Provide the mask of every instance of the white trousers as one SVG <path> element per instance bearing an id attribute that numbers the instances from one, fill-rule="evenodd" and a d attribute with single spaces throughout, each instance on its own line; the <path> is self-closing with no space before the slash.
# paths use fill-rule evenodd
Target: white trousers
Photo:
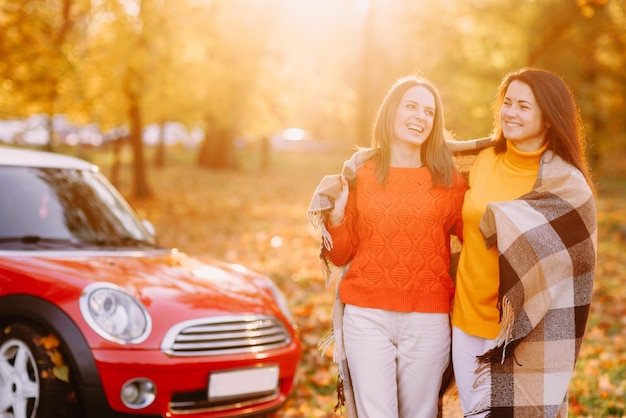
<path id="1" fill-rule="evenodd" d="M 470 335 L 456 327 L 453 327 L 452 334 L 452 357 L 455 380 L 459 395 L 461 406 L 466 417 L 470 416 L 473 418 L 484 418 L 488 412 L 484 410 L 490 405 L 491 387 L 491 376 L 487 369 L 479 376 L 475 373 L 478 366 L 477 361 L 477 356 L 482 355 L 492 347 L 494 340 L 486 339 Z"/>
<path id="2" fill-rule="evenodd" d="M 407 313 L 357 307 L 352 305 L 345 305 L 343 324 L 343 337 L 359 418 L 436 418 L 438 410 L 438 397 L 443 373 L 449 363 L 450 335 L 449 315 L 444 313 Z"/>

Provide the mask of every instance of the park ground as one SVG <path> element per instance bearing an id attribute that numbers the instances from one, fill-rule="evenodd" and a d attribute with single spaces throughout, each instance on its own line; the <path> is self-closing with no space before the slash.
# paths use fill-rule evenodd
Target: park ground
<path id="1" fill-rule="evenodd" d="M 130 168 L 119 186 L 141 216 L 147 218 L 155 225 L 161 244 L 174 247 L 200 258 L 214 257 L 244 265 L 272 277 L 286 294 L 298 326 L 303 345 L 303 355 L 295 390 L 278 417 L 335 418 L 343 415 L 334 412 L 336 372 L 330 353 L 322 354 L 317 350 L 317 344 L 329 328 L 334 290 L 325 287 L 318 258 L 319 235 L 308 222 L 306 212 L 313 190 L 323 175 L 337 172 L 351 151 L 326 154 L 273 154 L 268 168 L 263 168 L 257 155 L 243 155 L 240 169 L 235 171 L 212 171 L 199 169 L 195 164 L 195 156 L 189 151 L 178 150 L 168 153 L 165 168 L 149 167 L 149 181 L 155 195 L 151 199 L 133 200 L 130 188 Z M 624 281 L 626 248 L 626 178 L 600 178 L 598 207 L 599 237 L 598 262 L 592 307 L 586 336 L 570 388 L 570 417 L 617 418 L 626 416 L 625 396 L 626 386 L 626 287 Z M 455 389 L 453 384 L 444 397 L 443 418 L 461 417 Z M 109 155 L 93 155 L 105 174 L 110 167 Z"/>

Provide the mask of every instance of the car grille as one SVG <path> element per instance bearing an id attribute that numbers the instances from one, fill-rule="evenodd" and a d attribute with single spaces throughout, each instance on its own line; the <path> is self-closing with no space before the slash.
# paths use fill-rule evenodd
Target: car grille
<path id="1" fill-rule="evenodd" d="M 290 335 L 278 319 L 270 316 L 254 315 L 246 315 L 244 316 L 225 316 L 192 320 L 183 322 L 171 328 L 166 335 L 161 346 L 162 351 L 169 355 L 176 356 L 190 356 L 230 354 L 256 352 L 282 347 L 290 344 Z"/>

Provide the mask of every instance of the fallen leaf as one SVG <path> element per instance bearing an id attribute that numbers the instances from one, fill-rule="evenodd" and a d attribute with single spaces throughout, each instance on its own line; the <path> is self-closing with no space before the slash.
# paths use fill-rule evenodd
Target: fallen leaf
<path id="1" fill-rule="evenodd" d="M 69 369 L 67 366 L 63 365 L 62 366 L 56 367 L 53 368 L 53 374 L 57 379 L 67 383 L 69 383 Z"/>
<path id="2" fill-rule="evenodd" d="M 37 341 L 35 342 L 39 345 L 41 345 L 47 350 L 60 347 L 60 343 L 59 341 L 54 334 L 49 334 L 49 335 L 41 338 Z"/>

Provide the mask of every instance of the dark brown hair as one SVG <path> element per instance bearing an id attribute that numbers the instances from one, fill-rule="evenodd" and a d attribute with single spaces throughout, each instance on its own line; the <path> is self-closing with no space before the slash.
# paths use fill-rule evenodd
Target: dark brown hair
<path id="1" fill-rule="evenodd" d="M 531 88 L 548 128 L 546 135 L 547 148 L 578 169 L 585 177 L 595 194 L 595 190 L 585 152 L 586 142 L 582 121 L 571 90 L 562 79 L 553 73 L 545 70 L 528 68 L 523 68 L 506 75 L 499 86 L 497 99 L 494 105 L 494 124 L 495 151 L 499 153 L 505 151 L 507 147 L 500 122 L 499 113 L 508 88 L 512 81 L 516 80 L 525 83 Z"/>

